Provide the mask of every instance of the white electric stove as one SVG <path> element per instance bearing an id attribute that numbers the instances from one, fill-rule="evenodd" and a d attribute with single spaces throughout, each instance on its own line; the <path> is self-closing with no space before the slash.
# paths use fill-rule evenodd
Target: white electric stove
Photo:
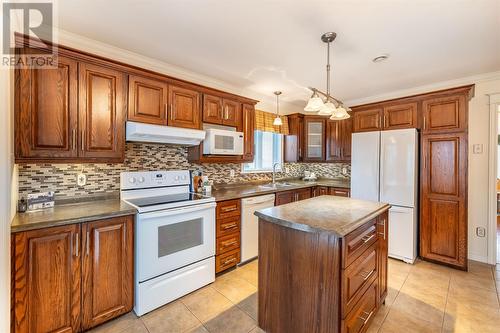
<path id="1" fill-rule="evenodd" d="M 138 209 L 135 224 L 135 302 L 134 311 L 140 316 L 214 281 L 215 277 L 215 199 L 190 192 L 191 186 L 190 172 L 186 170 L 176 171 L 121 172 L 121 199 Z"/>

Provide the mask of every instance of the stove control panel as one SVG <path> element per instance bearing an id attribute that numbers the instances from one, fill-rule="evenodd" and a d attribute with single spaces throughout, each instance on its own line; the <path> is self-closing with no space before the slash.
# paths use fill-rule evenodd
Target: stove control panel
<path id="1" fill-rule="evenodd" d="M 120 189 L 135 189 L 150 188 L 170 186 L 190 185 L 191 181 L 189 170 L 177 170 L 175 171 L 150 171 L 128 172 L 122 172 L 120 175 Z"/>

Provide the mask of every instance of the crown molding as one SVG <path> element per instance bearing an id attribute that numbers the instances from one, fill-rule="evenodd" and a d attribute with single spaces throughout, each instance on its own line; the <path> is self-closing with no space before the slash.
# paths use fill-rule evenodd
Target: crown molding
<path id="1" fill-rule="evenodd" d="M 387 100 L 398 98 L 426 93 L 438 90 L 442 90 L 455 87 L 495 80 L 500 80 L 500 71 L 495 71 L 457 79 L 433 83 L 406 89 L 402 89 L 382 94 L 346 101 L 345 104 L 352 106 L 367 104 Z"/>

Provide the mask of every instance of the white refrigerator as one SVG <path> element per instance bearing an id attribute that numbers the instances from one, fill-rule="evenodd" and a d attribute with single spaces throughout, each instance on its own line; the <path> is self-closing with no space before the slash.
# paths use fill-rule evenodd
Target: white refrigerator
<path id="1" fill-rule="evenodd" d="M 398 130 L 355 133 L 352 136 L 351 187 L 351 197 L 359 199 L 384 202 L 392 205 L 389 211 L 389 256 L 412 264 L 417 256 L 418 224 L 418 205 L 417 201 L 418 171 L 418 134 L 415 128 Z"/>

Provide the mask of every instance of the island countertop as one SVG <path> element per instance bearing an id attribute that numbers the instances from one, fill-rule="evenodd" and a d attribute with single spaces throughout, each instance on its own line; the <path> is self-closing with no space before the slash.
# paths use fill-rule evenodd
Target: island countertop
<path id="1" fill-rule="evenodd" d="M 328 232 L 337 234 L 339 237 L 343 237 L 368 221 L 379 215 L 390 208 L 389 204 L 377 202 L 354 199 L 343 197 L 325 195 L 288 204 L 256 211 L 255 215 L 269 222 L 294 229 L 307 232 Z"/>

